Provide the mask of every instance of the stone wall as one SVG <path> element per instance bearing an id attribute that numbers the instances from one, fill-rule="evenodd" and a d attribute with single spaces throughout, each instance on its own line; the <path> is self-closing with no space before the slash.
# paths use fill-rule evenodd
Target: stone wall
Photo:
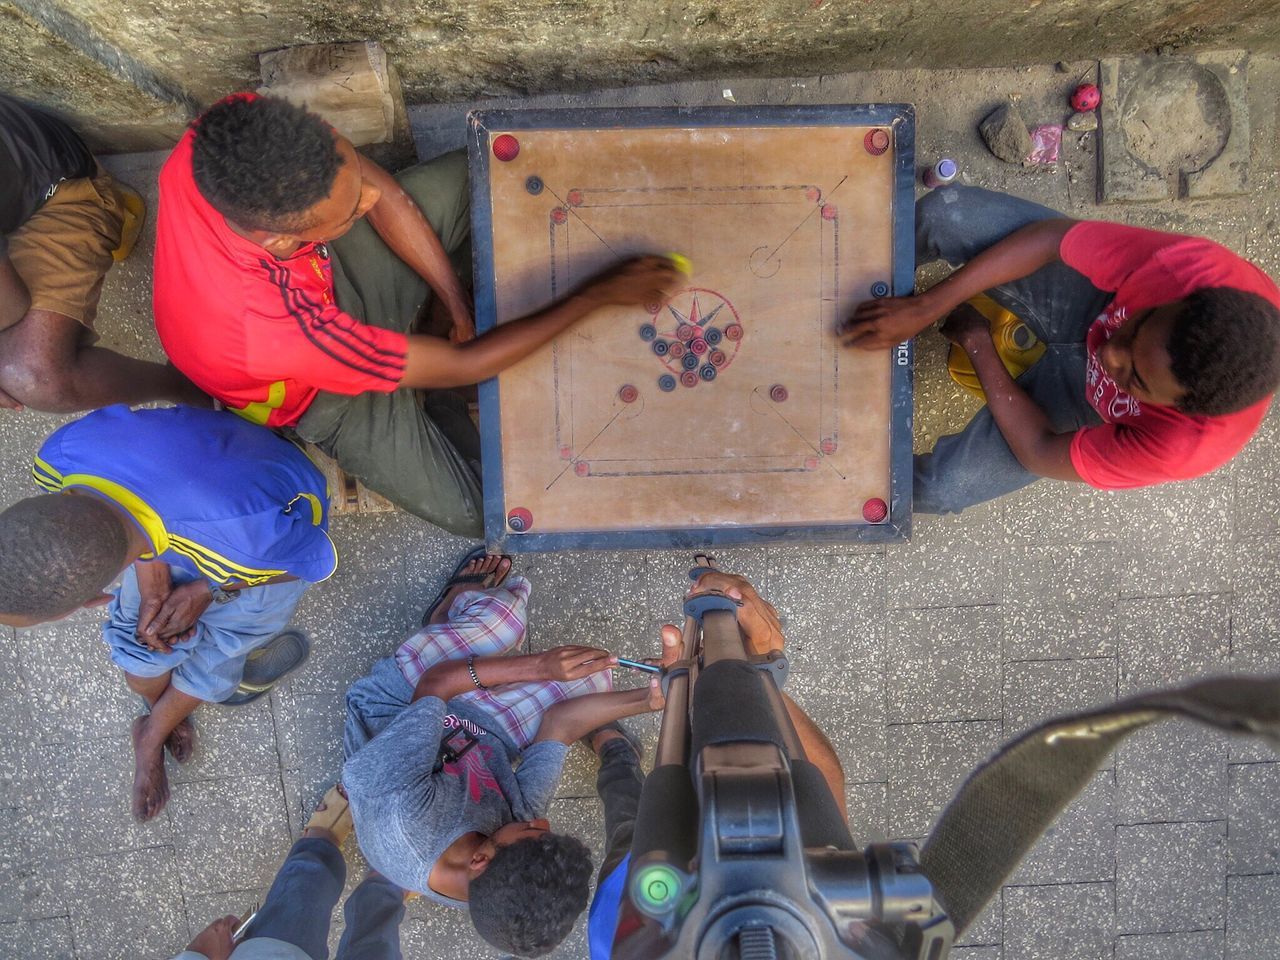
<path id="1" fill-rule="evenodd" d="M 807 75 L 886 67 L 990 66 L 1100 57 L 1169 45 L 1184 48 L 1230 47 L 1269 50 L 1280 48 L 1280 0 L 712 0 L 248 0 L 0 0 L 0 87 L 68 113 L 99 146 L 123 150 L 160 146 L 172 140 L 192 111 L 225 93 L 255 85 L 260 51 L 302 43 L 375 38 L 384 45 L 400 72 L 408 102 L 441 101 L 710 77 Z"/>

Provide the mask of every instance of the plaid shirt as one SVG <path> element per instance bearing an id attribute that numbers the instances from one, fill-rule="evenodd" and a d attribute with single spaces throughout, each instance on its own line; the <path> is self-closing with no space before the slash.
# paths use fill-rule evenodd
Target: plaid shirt
<path id="1" fill-rule="evenodd" d="M 520 651 L 525 635 L 530 584 L 520 576 L 511 576 L 501 588 L 465 591 L 452 601 L 446 622 L 422 628 L 398 647 L 394 657 L 405 679 L 413 687 L 432 666 L 451 660 L 508 655 Z M 606 692 L 612 689 L 612 672 L 606 671 L 569 682 L 543 681 L 505 685 L 491 689 L 470 691 L 458 697 L 491 717 L 493 730 L 504 733 L 521 751 L 534 741 L 543 714 L 554 705 L 587 693 Z"/>

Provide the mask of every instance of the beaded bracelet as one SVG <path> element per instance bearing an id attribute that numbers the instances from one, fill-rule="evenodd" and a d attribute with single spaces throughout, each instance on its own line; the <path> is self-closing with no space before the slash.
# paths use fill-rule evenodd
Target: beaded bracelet
<path id="1" fill-rule="evenodd" d="M 467 667 L 471 678 L 476 688 L 483 691 L 489 689 L 486 685 L 482 683 L 479 679 L 474 666 L 475 655 L 473 654 L 468 656 L 467 661 Z"/>

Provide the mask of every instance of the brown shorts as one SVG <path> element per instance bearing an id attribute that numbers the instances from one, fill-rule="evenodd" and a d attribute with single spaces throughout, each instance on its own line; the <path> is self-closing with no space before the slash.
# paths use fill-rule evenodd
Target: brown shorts
<path id="1" fill-rule="evenodd" d="M 9 238 L 9 259 L 29 290 L 32 309 L 48 310 L 73 318 L 92 329 L 104 277 L 113 262 L 112 252 L 121 242 L 125 207 L 112 178 L 100 165 L 94 178 L 62 181 L 53 195 Z"/>

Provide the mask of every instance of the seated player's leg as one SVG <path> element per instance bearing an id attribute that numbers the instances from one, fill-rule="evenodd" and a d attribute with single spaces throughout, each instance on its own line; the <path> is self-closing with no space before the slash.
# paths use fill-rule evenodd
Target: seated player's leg
<path id="1" fill-rule="evenodd" d="M 245 932 L 245 939 L 268 938 L 293 944 L 314 960 L 328 960 L 328 934 L 333 910 L 341 895 L 345 881 L 346 867 L 340 848 L 328 840 L 304 835 L 294 845 L 278 872 L 260 910 Z"/>
<path id="2" fill-rule="evenodd" d="M 932 514 L 957 513 L 968 507 L 1012 492 L 1040 479 L 1021 465 L 1004 439 L 989 410 L 984 406 L 960 433 L 939 438 L 931 452 L 914 456 L 914 511 Z M 1084 396 L 1085 351 L 1082 345 L 1051 345 L 1041 360 L 1018 379 L 1018 384 L 1045 410 L 1057 432 L 1068 432 L 1101 422 Z"/>
<path id="3" fill-rule="evenodd" d="M 478 448 L 478 435 L 472 423 L 458 424 L 456 417 L 447 422 L 449 433 L 426 412 L 420 392 L 402 389 L 389 393 L 364 393 L 354 396 L 320 393 L 295 427 L 296 433 L 334 458 L 343 470 L 398 506 L 450 532 L 478 539 L 484 533 L 479 463 L 465 454 Z"/>
<path id="4" fill-rule="evenodd" d="M 296 427 L 297 433 L 335 458 L 343 470 L 400 507 L 451 532 L 478 538 L 483 534 L 478 452 L 480 435 L 461 405 L 447 403 L 443 390 L 424 405 L 422 395 L 409 389 L 392 393 L 349 396 L 321 392 Z M 352 316 L 376 327 L 419 332 L 430 307 L 431 292 L 426 282 L 392 252 L 364 219 L 333 243 L 334 286 L 339 305 Z M 459 151 L 410 168 L 396 177 L 422 210 L 464 283 L 470 285 L 470 210 L 465 154 Z M 446 335 L 446 329 L 423 331 Z"/>
<path id="5" fill-rule="evenodd" d="M 54 195 L 11 236 L 9 255 L 13 267 L 30 294 L 30 307 L 19 321 L 0 332 L 0 388 L 19 402 L 39 410 L 61 412 L 88 409 L 117 402 L 135 403 L 158 399 L 201 403 L 201 394 L 171 366 L 133 359 L 93 345 L 92 329 L 103 280 L 113 261 L 112 252 L 121 242 L 125 207 L 109 175 L 102 171 L 95 179 L 64 181 Z"/>
<path id="6" fill-rule="evenodd" d="M 605 853 L 596 883 L 603 882 L 630 852 L 644 779 L 640 758 L 634 745 L 622 734 L 615 730 L 605 728 L 593 735 L 591 744 L 600 761 L 597 779 L 597 790 L 604 814 Z"/>
<path id="7" fill-rule="evenodd" d="M 1040 220 L 1062 218 L 1064 214 L 1023 199 L 974 187 L 953 185 L 931 191 L 916 204 L 917 262 L 921 264 L 941 259 L 957 267 L 1020 228 Z M 1042 341 L 1049 343 L 1082 343 L 1089 327 L 1112 296 L 1092 285 L 1084 276 L 1062 263 L 1053 263 L 1023 278 L 988 291 L 992 297 L 1028 324 Z"/>
<path id="8" fill-rule="evenodd" d="M 399 929 L 405 913 L 403 890 L 376 872 L 371 872 L 349 896 L 344 907 L 345 928 L 335 956 L 335 960 L 400 960 L 401 956 Z"/>

